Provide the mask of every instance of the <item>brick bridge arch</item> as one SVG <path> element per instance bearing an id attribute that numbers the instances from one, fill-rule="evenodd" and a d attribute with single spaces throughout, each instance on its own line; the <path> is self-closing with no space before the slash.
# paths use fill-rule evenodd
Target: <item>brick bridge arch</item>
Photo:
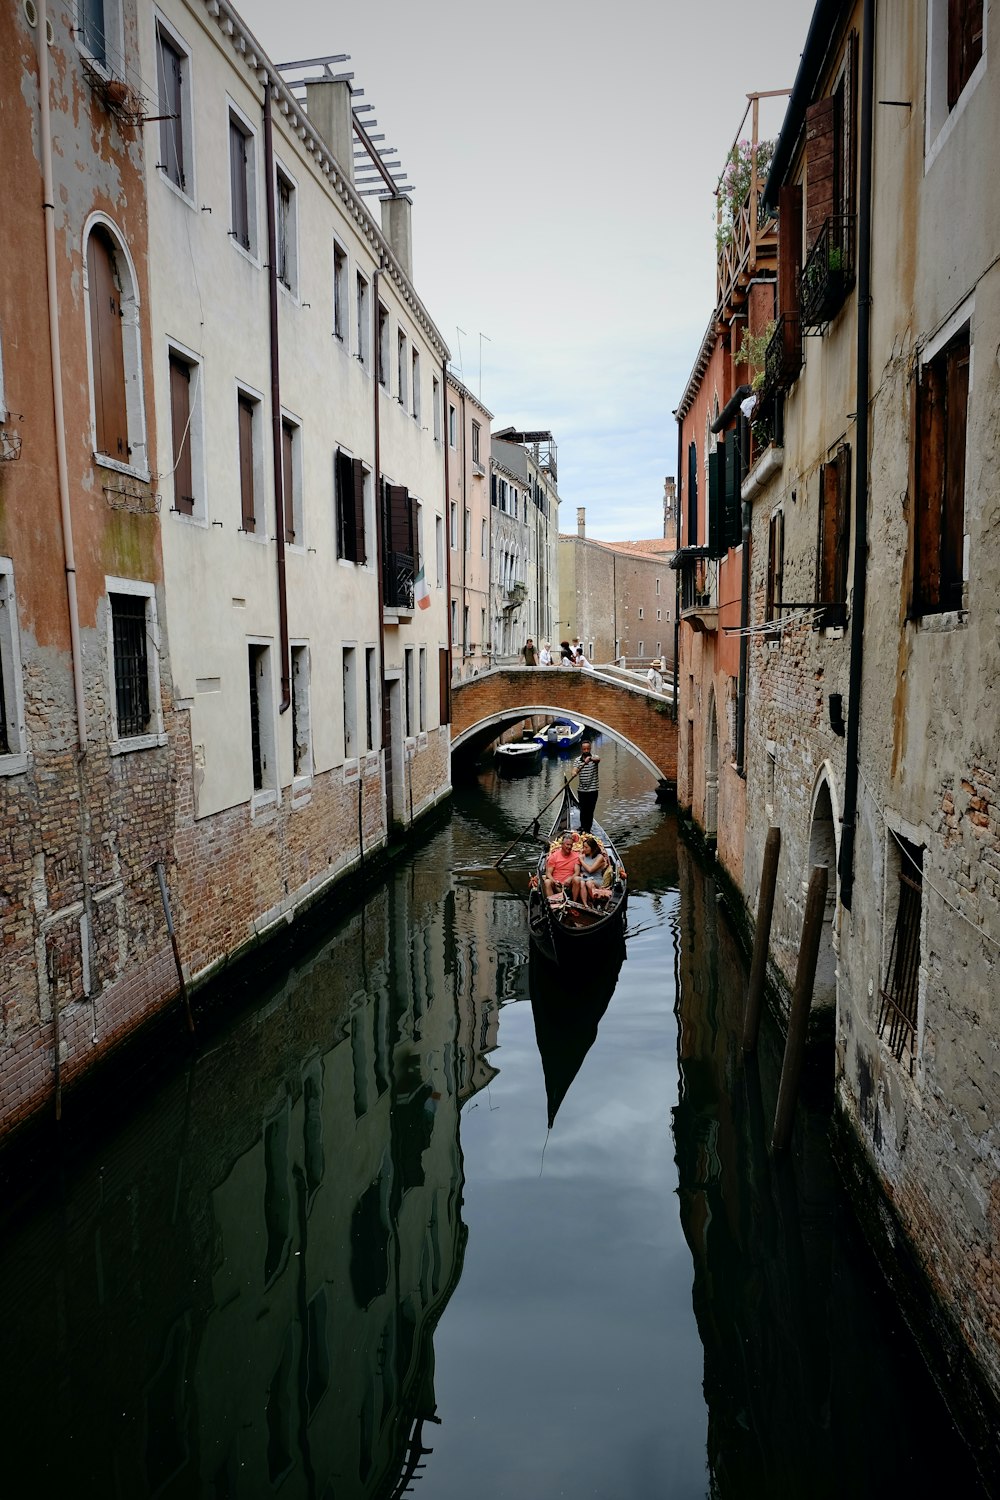
<path id="1" fill-rule="evenodd" d="M 677 727 L 669 701 L 640 687 L 599 673 L 572 669 L 516 667 L 490 670 L 452 687 L 452 753 L 476 754 L 506 728 L 529 716 L 569 715 L 614 738 L 642 762 L 659 783 L 659 792 L 676 789 Z"/>

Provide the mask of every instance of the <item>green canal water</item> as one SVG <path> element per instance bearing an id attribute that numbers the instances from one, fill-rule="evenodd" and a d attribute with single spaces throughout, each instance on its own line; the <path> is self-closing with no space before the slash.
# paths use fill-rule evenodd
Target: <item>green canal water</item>
<path id="1" fill-rule="evenodd" d="M 800 1108 L 791 1161 L 779 1172 L 765 1151 L 780 1062 L 779 1039 L 765 1026 L 759 1068 L 745 1069 L 738 1043 L 744 969 L 710 877 L 678 841 L 674 816 L 654 803 L 652 780 L 633 759 L 605 745 L 598 816 L 620 841 L 630 874 L 629 939 L 621 973 L 594 973 L 575 994 L 529 961 L 525 908 L 528 854 L 509 862 L 509 882 L 492 867 L 496 855 L 559 784 L 560 763 L 508 784 L 488 771 L 458 789 L 450 818 L 375 894 L 224 1023 L 204 1027 L 193 1057 L 163 1070 L 123 1123 L 87 1129 L 69 1098 L 62 1155 L 0 1211 L 0 1426 L 4 1439 L 4 1493 L 14 1496 L 188 1497 L 520 1497 L 664 1497 L 805 1498 L 982 1493 L 963 1446 L 862 1249 L 828 1155 L 824 1110 Z"/>

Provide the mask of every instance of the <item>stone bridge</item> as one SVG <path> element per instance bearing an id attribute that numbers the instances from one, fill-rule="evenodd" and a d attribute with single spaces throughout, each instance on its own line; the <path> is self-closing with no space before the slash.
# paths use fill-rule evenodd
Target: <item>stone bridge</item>
<path id="1" fill-rule="evenodd" d="M 640 686 L 602 673 L 573 669 L 513 667 L 492 670 L 452 686 L 452 755 L 476 755 L 508 728 L 528 717 L 571 716 L 614 739 L 641 761 L 658 783 L 658 794 L 674 794 L 677 776 L 677 727 L 671 700 Z"/>

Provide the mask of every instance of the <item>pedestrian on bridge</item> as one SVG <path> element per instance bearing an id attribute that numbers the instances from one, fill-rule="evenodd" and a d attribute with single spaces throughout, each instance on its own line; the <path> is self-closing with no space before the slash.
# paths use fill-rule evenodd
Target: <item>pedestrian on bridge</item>
<path id="1" fill-rule="evenodd" d="M 659 669 L 659 660 L 655 660 L 648 669 L 646 676 L 647 682 L 651 690 L 661 694 L 663 688 L 663 678 Z"/>
<path id="2" fill-rule="evenodd" d="M 524 664 L 529 667 L 534 667 L 537 663 L 537 657 L 536 648 L 530 635 L 526 641 L 521 653 L 524 660 Z"/>
<path id="3" fill-rule="evenodd" d="M 549 641 L 542 641 L 539 656 L 539 664 L 544 667 L 549 667 L 553 665 L 553 657 Z"/>
<path id="4" fill-rule="evenodd" d="M 599 792 L 599 757 L 592 756 L 590 740 L 584 740 L 581 744 L 580 768 L 578 774 L 578 792 L 580 812 L 580 828 L 583 833 L 590 833 Z"/>

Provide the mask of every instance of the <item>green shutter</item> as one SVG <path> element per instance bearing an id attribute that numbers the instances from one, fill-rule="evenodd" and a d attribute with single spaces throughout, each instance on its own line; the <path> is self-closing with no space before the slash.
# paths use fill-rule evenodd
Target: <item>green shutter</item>
<path id="1" fill-rule="evenodd" d="M 722 531 L 724 471 L 724 448 L 719 446 L 709 454 L 708 481 L 708 544 L 711 557 L 724 556 L 725 550 Z"/>
<path id="2" fill-rule="evenodd" d="M 723 550 L 740 545 L 742 538 L 741 499 L 740 495 L 741 481 L 738 433 L 734 430 L 727 435 L 725 445 L 724 515 L 723 524 Z"/>

